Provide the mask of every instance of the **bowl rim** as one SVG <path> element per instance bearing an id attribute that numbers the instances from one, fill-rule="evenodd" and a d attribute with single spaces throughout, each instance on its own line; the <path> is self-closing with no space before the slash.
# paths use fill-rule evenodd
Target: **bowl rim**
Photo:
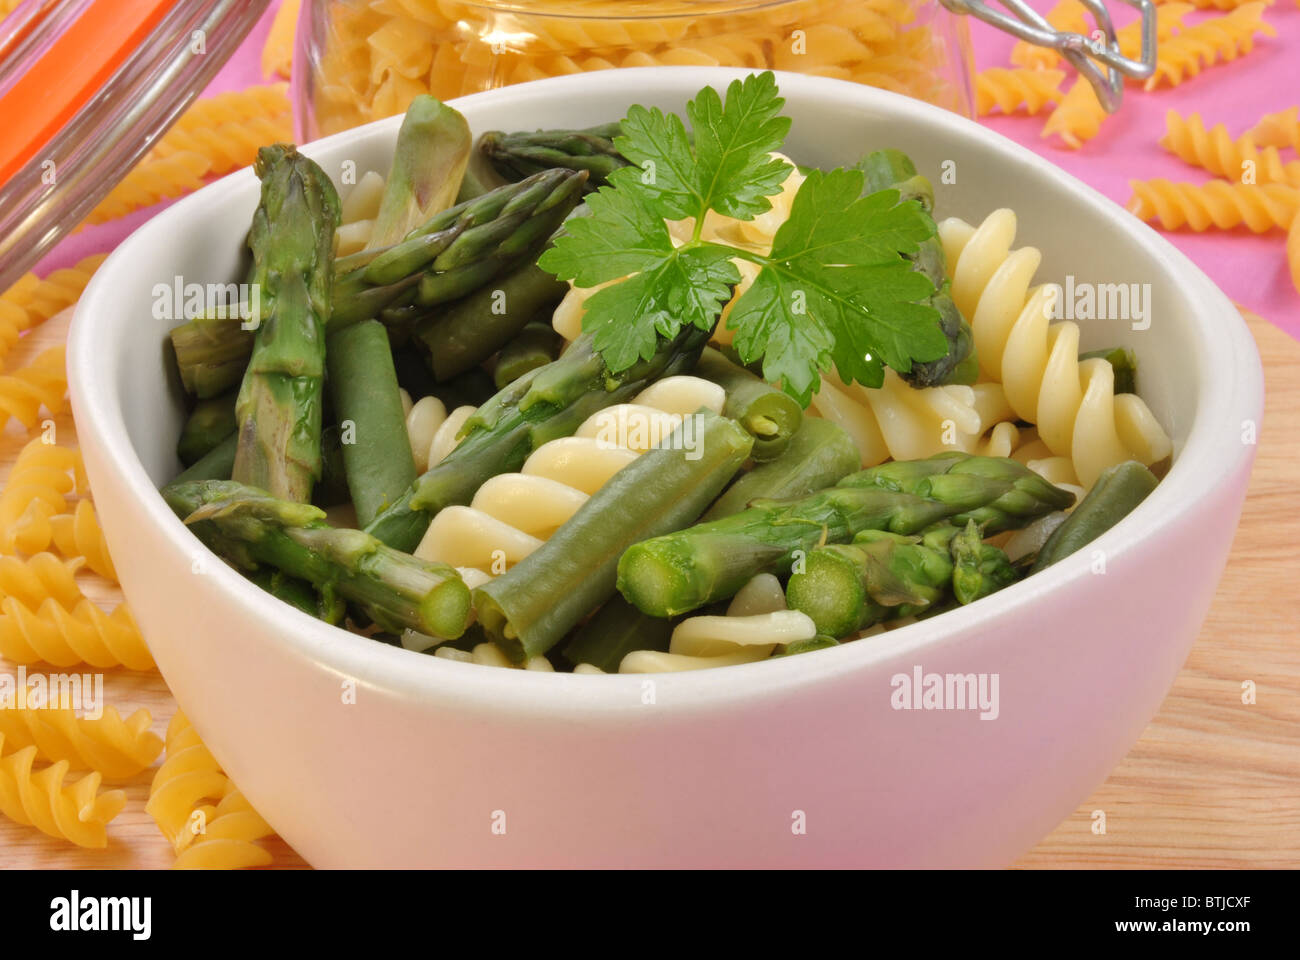
<path id="1" fill-rule="evenodd" d="M 289 652 L 404 699 L 436 698 L 440 704 L 560 716 L 590 716 L 593 711 L 624 711 L 649 680 L 681 710 L 714 711 L 733 701 L 790 692 L 901 656 L 937 648 L 1062 591 L 1090 574 L 1088 558 L 1078 554 L 977 603 L 873 637 L 871 643 L 852 643 L 791 658 L 773 658 L 727 668 L 652 674 L 607 674 L 603 680 L 568 673 L 489 669 L 384 644 L 321 622 L 266 593 L 220 561 L 206 571 L 224 602 L 267 625 Z M 956 142 L 975 141 L 1077 196 L 1105 228 L 1135 236 L 1198 307 L 1185 320 L 1197 337 L 1197 399 L 1186 441 L 1160 485 L 1132 514 L 1093 543 L 1116 559 L 1176 522 L 1225 476 L 1250 460 L 1252 448 L 1243 442 L 1233 457 L 1227 438 L 1239 436 L 1241 417 L 1262 415 L 1263 373 L 1254 339 L 1231 301 L 1175 246 L 1113 201 L 1021 145 L 966 118 L 897 94 L 841 80 L 774 71 L 784 96 L 817 99 L 879 117 L 906 114 L 908 121 Z M 113 289 L 139 249 L 221 209 L 226 192 L 255 176 L 246 168 L 213 183 L 167 208 L 124 239 L 98 270 L 77 304 L 68 340 L 69 390 L 82 444 L 100 448 L 104 466 L 179 558 L 192 559 L 199 543 L 163 502 L 128 437 L 120 400 L 102 357 L 113 354 L 114 331 L 128 330 L 129 317 L 113 325 Z M 754 71 L 740 68 L 646 67 L 548 78 L 449 100 L 472 121 L 478 108 L 510 102 L 525 113 L 530 101 L 580 96 L 598 83 L 604 93 L 623 93 L 630 104 L 646 94 L 690 97 L 705 83 L 719 88 Z M 395 135 L 402 118 L 398 115 L 323 138 L 301 147 L 306 156 L 317 156 L 347 144 Z"/>

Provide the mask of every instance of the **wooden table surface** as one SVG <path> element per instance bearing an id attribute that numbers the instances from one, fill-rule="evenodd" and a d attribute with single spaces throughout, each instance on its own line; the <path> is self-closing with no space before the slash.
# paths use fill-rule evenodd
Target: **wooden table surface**
<path id="1" fill-rule="evenodd" d="M 1258 457 L 1232 554 L 1205 627 L 1175 685 L 1141 739 L 1092 796 L 1015 865 L 1028 868 L 1125 867 L 1300 867 L 1300 610 L 1300 517 L 1294 492 L 1300 473 L 1300 437 L 1287 412 L 1300 410 L 1300 344 L 1259 318 L 1247 317 L 1264 358 L 1268 411 L 1261 431 Z M 0 818 L 0 868 L 161 867 L 171 865 L 171 850 L 143 809 L 152 770 L 124 785 L 129 805 L 109 826 L 110 844 L 106 850 L 83 850 Z M 105 676 L 106 701 L 126 713 L 137 707 L 149 708 L 160 736 L 176 707 L 159 675 L 118 672 Z M 63 341 L 66 321 L 58 317 L 27 337 L 5 365 L 10 371 L 46 346 Z M 27 437 L 20 425 L 11 422 L 0 438 L 0 482 Z M 89 574 L 82 588 L 100 603 L 117 603 L 121 595 L 113 586 Z M 275 867 L 304 866 L 303 861 L 281 841 L 271 841 Z M 56 419 L 60 444 L 73 443 L 71 418 L 66 413 Z M 1107 833 L 1092 834 L 1092 810 L 1106 811 Z M 1256 683 L 1256 704 L 1242 704 L 1241 693 L 1243 680 Z M 12 672 L 13 665 L 0 660 L 0 671 Z"/>

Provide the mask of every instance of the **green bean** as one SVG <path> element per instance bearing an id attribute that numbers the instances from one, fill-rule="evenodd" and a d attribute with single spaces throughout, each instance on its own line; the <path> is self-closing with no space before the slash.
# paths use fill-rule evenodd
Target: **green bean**
<path id="1" fill-rule="evenodd" d="M 348 486 L 360 526 L 368 524 L 375 516 L 402 495 L 417 476 L 405 425 L 405 419 L 387 334 L 383 324 L 370 319 L 330 334 L 327 347 L 329 382 L 336 417 L 342 429 L 342 451 Z"/>
<path id="2" fill-rule="evenodd" d="M 1126 461 L 1104 470 L 1093 488 L 1059 527 L 1050 535 L 1030 569 L 1030 573 L 1035 573 L 1061 560 L 1095 540 L 1123 519 L 1155 489 L 1159 481 L 1149 469 L 1135 461 Z"/>
<path id="3" fill-rule="evenodd" d="M 584 624 L 576 631 L 561 650 L 563 656 L 572 667 L 585 663 L 593 665 L 608 673 L 616 672 L 627 653 L 639 650 L 668 651 L 673 624 L 670 620 L 646 616 L 616 593 Z"/>
<path id="4" fill-rule="evenodd" d="M 698 431 L 692 450 L 673 449 L 686 423 L 659 447 L 648 451 L 617 472 L 549 540 L 502 576 L 474 591 L 475 608 L 486 631 L 516 663 L 544 653 L 577 623 L 613 593 L 620 554 L 633 543 L 674 530 L 694 521 L 751 454 L 753 438 L 733 421 L 704 410 L 694 416 Z"/>
<path id="5" fill-rule="evenodd" d="M 696 375 L 720 384 L 727 394 L 723 414 L 736 420 L 755 437 L 754 460 L 765 461 L 775 459 L 789 446 L 791 438 L 802 422 L 803 413 L 798 401 L 730 360 L 717 350 L 705 348 L 696 369 Z"/>
<path id="6" fill-rule="evenodd" d="M 235 413 L 235 390 L 219 396 L 198 400 L 185 423 L 177 447 L 178 457 L 185 466 L 192 466 L 239 428 Z"/>
<path id="7" fill-rule="evenodd" d="M 347 485 L 347 478 L 339 429 L 338 425 L 331 425 L 322 429 L 321 443 L 322 451 L 322 474 L 313 491 L 313 505 L 324 509 L 351 502 L 351 495 Z"/>
<path id="8" fill-rule="evenodd" d="M 177 484 L 213 480 L 229 480 L 232 474 L 238 438 L 233 432 L 210 451 L 180 474 L 173 482 Z"/>

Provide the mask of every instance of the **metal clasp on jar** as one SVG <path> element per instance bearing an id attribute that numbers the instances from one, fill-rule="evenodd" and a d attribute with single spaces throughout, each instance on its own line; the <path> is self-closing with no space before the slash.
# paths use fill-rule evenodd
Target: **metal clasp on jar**
<path id="1" fill-rule="evenodd" d="M 1015 17 L 993 8 L 982 0 L 940 0 L 952 12 L 970 15 L 1001 29 L 1024 41 L 1056 50 L 1078 70 L 1092 85 L 1103 108 L 1108 112 L 1115 112 L 1122 102 L 1124 77 L 1146 79 L 1153 74 L 1156 63 L 1156 12 L 1152 0 L 1120 0 L 1141 12 L 1141 55 L 1138 61 L 1127 57 L 1120 51 L 1115 28 L 1102 0 L 1078 0 L 1093 16 L 1098 29 L 1090 36 L 1055 29 L 1044 15 L 1030 8 L 1024 0 L 999 0 Z"/>

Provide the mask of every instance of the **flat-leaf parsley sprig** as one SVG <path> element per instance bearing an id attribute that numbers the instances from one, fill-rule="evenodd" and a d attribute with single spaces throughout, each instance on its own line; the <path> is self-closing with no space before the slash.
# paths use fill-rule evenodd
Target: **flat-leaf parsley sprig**
<path id="1" fill-rule="evenodd" d="M 612 282 L 586 300 L 583 324 L 608 367 L 616 373 L 652 356 L 658 336 L 673 337 L 687 323 L 711 331 L 742 277 L 732 258 L 746 259 L 760 267 L 756 279 L 730 310 L 727 323 L 743 363 L 762 362 L 763 375 L 806 404 L 832 363 L 842 379 L 874 387 L 882 384 L 884 364 L 905 373 L 914 361 L 936 360 L 948 350 L 937 311 L 924 303 L 935 289 L 904 257 L 935 233 L 934 221 L 916 204 L 903 202 L 895 189 L 862 196 L 865 175 L 857 169 L 812 170 L 801 185 L 767 255 L 701 238 L 707 212 L 748 221 L 772 208 L 768 198 L 780 192 L 791 166 L 773 155 L 782 145 L 790 125 L 772 72 L 731 82 L 724 101 L 710 86 L 702 89 L 686 108 L 691 134 L 680 116 L 637 105 L 630 108 L 614 146 L 634 164 L 609 174 L 609 183 L 587 199 L 589 216 L 570 218 L 565 232 L 541 258 L 540 266 L 581 288 Z M 694 233 L 686 243 L 674 243 L 666 221 L 694 218 Z"/>

